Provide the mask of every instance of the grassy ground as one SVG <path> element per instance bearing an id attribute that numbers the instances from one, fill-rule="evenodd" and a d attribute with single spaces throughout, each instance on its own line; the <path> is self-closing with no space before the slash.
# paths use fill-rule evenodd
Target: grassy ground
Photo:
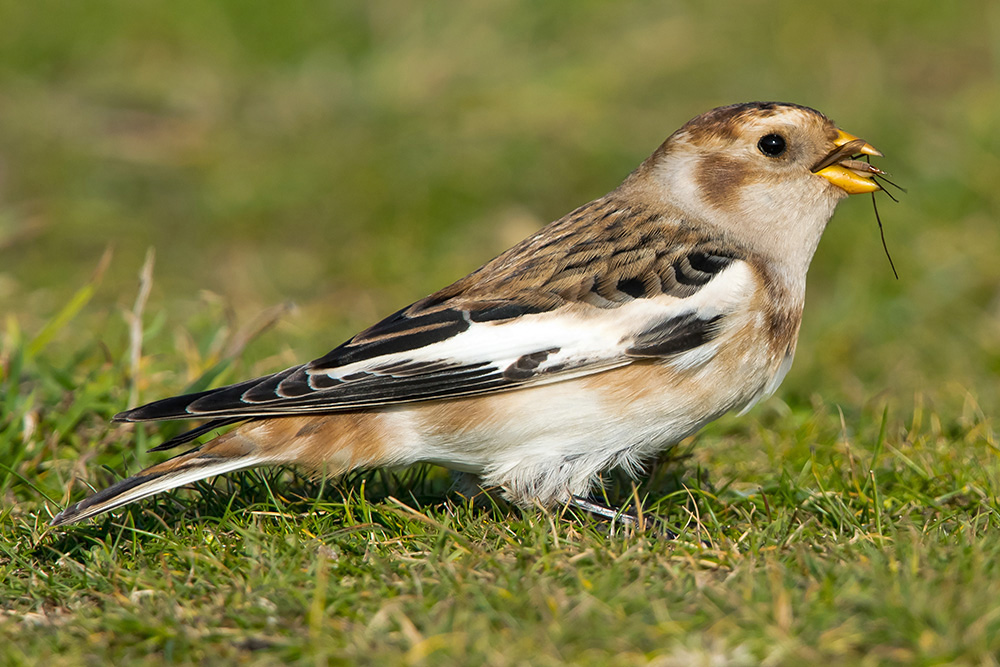
<path id="1" fill-rule="evenodd" d="M 0 634 L 0 664 L 166 663 L 583 664 L 997 664 L 1000 653 L 1000 471 L 996 424 L 1000 352 L 1000 10 L 989 0 L 953 4 L 914 0 L 831 6 L 788 1 L 735 3 L 722 13 L 715 3 L 570 2 L 374 3 L 17 3 L 0 0 Z M 323 484 L 272 470 L 203 483 L 75 528 L 48 530 L 49 516 L 71 500 L 155 459 L 144 451 L 174 431 L 111 427 L 108 417 L 132 403 L 274 370 L 323 353 L 361 327 L 468 271 L 543 223 L 608 190 L 684 120 L 713 106 L 748 99 L 782 99 L 816 106 L 887 153 L 882 163 L 910 194 L 879 206 L 901 280 L 891 278 L 868 201 L 856 197 L 841 206 L 814 261 L 798 360 L 778 396 L 743 417 L 726 417 L 658 463 L 637 488 L 618 476 L 609 481 L 610 500 L 641 505 L 646 524 L 614 535 L 588 517 L 469 507 L 438 468 L 378 473 Z M 140 271 L 147 260 L 149 296 L 139 309 Z"/>

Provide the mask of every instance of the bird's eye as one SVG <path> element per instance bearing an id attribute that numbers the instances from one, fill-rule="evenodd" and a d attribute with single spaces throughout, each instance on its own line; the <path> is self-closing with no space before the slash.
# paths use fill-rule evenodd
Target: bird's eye
<path id="1" fill-rule="evenodd" d="M 786 143 L 784 138 L 778 134 L 768 134 L 761 138 L 757 145 L 760 151 L 766 155 L 772 157 L 776 157 L 782 154 L 786 148 Z"/>

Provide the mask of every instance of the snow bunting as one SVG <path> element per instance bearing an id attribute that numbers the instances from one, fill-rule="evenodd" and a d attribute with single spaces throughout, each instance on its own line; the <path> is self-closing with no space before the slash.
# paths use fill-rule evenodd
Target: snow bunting
<path id="1" fill-rule="evenodd" d="M 755 102 L 717 108 L 691 120 L 669 138 L 616 189 L 557 220 L 457 282 L 393 314 L 310 363 L 226 387 L 161 400 L 117 414 L 116 421 L 207 420 L 205 424 L 154 449 L 170 449 L 237 422 L 236 428 L 109 487 L 55 515 L 52 525 L 75 522 L 150 495 L 214 475 L 260 465 L 297 465 L 334 475 L 357 469 L 429 462 L 477 475 L 483 486 L 500 488 L 509 501 L 550 506 L 585 501 L 603 471 L 616 465 L 636 473 L 647 460 L 730 410 L 745 410 L 776 390 L 792 363 L 802 314 L 808 265 L 837 203 L 848 195 L 880 190 L 873 177 L 882 172 L 857 157 L 882 155 L 868 143 L 842 131 L 818 111 L 793 104 Z"/>

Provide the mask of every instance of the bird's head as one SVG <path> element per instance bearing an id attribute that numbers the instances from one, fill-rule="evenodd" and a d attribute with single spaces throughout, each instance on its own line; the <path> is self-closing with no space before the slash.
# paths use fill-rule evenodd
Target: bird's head
<path id="1" fill-rule="evenodd" d="M 788 264 L 788 270 L 803 274 L 837 202 L 849 195 L 882 189 L 873 177 L 883 172 L 857 157 L 882 154 L 863 140 L 841 130 L 823 114 L 806 107 L 787 103 L 755 102 L 717 108 L 691 120 L 669 138 L 634 174 L 631 182 L 645 190 L 645 196 L 658 198 L 702 223 L 714 226 L 735 242 L 768 255 L 771 260 Z"/>

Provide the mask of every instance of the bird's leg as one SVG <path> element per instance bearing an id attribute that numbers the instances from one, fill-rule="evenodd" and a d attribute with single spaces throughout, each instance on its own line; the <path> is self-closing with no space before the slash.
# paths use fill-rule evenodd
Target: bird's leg
<path id="1" fill-rule="evenodd" d="M 608 522 L 613 530 L 615 523 L 620 522 L 623 526 L 634 528 L 640 525 L 640 520 L 638 515 L 632 511 L 619 509 L 599 503 L 595 501 L 577 496 L 571 496 L 569 504 L 594 515 Z M 677 534 L 662 525 L 657 531 L 666 538 L 672 540 L 677 538 Z"/>
<path id="2" fill-rule="evenodd" d="M 638 524 L 638 516 L 629 511 L 619 509 L 577 496 L 572 496 L 570 504 L 589 513 L 593 514 L 612 523 L 619 521 L 625 525 L 632 526 Z"/>

